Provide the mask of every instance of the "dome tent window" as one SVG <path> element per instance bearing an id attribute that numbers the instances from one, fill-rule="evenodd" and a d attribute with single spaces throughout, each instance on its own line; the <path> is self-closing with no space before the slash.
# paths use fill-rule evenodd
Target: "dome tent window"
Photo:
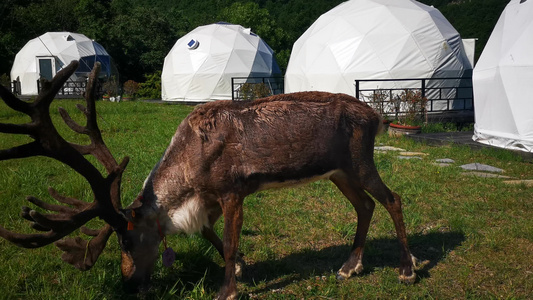
<path id="1" fill-rule="evenodd" d="M 197 49 L 199 45 L 199 41 L 197 40 L 191 39 L 187 45 L 189 49 L 189 50 L 193 50 Z"/>

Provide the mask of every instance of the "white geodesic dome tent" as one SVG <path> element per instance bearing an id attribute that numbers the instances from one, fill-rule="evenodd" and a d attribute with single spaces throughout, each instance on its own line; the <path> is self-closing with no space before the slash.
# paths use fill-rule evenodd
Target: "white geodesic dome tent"
<path id="1" fill-rule="evenodd" d="M 256 34 L 241 26 L 225 23 L 218 23 L 198 27 L 178 40 L 165 58 L 161 79 L 162 83 L 162 99 L 168 101 L 201 102 L 215 100 L 232 99 L 232 77 L 268 77 L 281 73 L 274 56 L 273 50 Z"/>
<path id="2" fill-rule="evenodd" d="M 21 95 L 38 95 L 38 90 L 37 81 L 42 77 L 46 79 L 51 80 L 56 73 L 73 60 L 78 60 L 81 64 L 71 78 L 73 81 L 85 79 L 92 69 L 96 60 L 102 64 L 100 76 L 105 77 L 109 77 L 116 73 L 116 69 L 112 62 L 111 57 L 101 45 L 82 34 L 67 32 L 49 32 L 27 42 L 25 46 L 17 53 L 10 75 L 12 80 L 20 81 Z"/>
<path id="3" fill-rule="evenodd" d="M 511 0 L 502 13 L 484 49 L 474 70 L 473 78 L 475 101 L 475 127 L 473 139 L 479 142 L 503 148 L 533 152 L 533 0 Z"/>
<path id="4" fill-rule="evenodd" d="M 314 90 L 345 93 L 355 95 L 355 79 L 391 79 L 461 77 L 466 72 L 471 73 L 472 66 L 465 52 L 460 35 L 437 9 L 412 0 L 352 0 L 343 3 L 320 16 L 304 34 L 294 44 L 285 77 L 285 92 L 292 92 Z M 371 88 L 380 88 L 401 87 L 398 82 L 373 82 Z"/>

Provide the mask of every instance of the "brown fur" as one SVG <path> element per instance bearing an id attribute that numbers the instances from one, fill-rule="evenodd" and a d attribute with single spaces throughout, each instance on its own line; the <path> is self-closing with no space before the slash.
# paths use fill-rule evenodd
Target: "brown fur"
<path id="1" fill-rule="evenodd" d="M 226 277 L 219 299 L 229 298 L 236 294 L 235 265 L 238 260 L 237 250 L 242 221 L 242 204 L 245 196 L 265 188 L 282 186 L 324 178 L 330 178 L 354 205 L 359 217 L 358 228 L 350 258 L 339 271 L 339 277 L 347 277 L 362 270 L 362 253 L 375 202 L 366 193 L 370 193 L 385 206 L 393 218 L 402 250 L 401 272 L 402 278 L 414 278 L 411 256 L 408 249 L 399 196 L 390 192 L 382 182 L 374 166 L 373 157 L 374 138 L 382 128 L 381 117 L 369 106 L 348 95 L 319 92 L 303 92 L 291 94 L 273 96 L 251 102 L 218 101 L 199 106 L 181 123 L 161 161 L 151 174 L 143 193 L 146 200 L 145 207 L 156 207 L 166 233 L 173 233 L 186 225 L 200 231 L 217 249 L 226 261 Z M 224 214 L 224 233 L 223 242 L 213 233 L 212 224 Z M 200 205 L 191 206 L 191 201 Z"/>

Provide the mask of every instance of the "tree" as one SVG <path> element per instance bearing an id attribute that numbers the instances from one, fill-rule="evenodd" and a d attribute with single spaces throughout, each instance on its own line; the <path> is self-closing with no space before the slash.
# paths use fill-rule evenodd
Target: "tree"
<path id="1" fill-rule="evenodd" d="M 278 63 L 282 69 L 286 68 L 288 61 L 285 50 L 290 47 L 287 43 L 288 39 L 287 33 L 277 25 L 275 20 L 270 15 L 269 10 L 260 8 L 258 4 L 253 2 L 237 2 L 223 9 L 219 15 L 219 19 L 234 24 L 242 25 L 244 27 L 248 27 L 266 41 L 266 43 L 272 48 L 284 53 L 281 57 L 277 57 Z"/>
<path id="2" fill-rule="evenodd" d="M 118 64 L 120 73 L 127 77 L 122 79 L 132 79 L 140 82 L 143 78 L 143 74 L 148 74 L 162 69 L 164 58 L 176 40 L 176 31 L 171 24 L 160 12 L 153 8 L 145 7 L 135 7 L 116 16 L 110 26 L 107 44 L 107 50 Z"/>
<path id="3" fill-rule="evenodd" d="M 74 8 L 74 12 L 79 25 L 77 29 L 78 32 L 82 33 L 88 37 L 98 41 L 101 43 L 105 43 L 108 30 L 109 30 L 111 17 L 109 0 L 80 0 Z"/>

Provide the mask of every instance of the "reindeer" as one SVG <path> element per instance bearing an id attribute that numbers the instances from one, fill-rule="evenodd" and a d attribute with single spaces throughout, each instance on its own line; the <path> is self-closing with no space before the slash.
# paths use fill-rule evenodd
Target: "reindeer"
<path id="1" fill-rule="evenodd" d="M 0 124 L 0 133 L 29 135 L 34 142 L 0 151 L 0 160 L 40 156 L 51 157 L 69 166 L 87 180 L 94 195 L 94 201 L 89 203 L 65 196 L 50 187 L 49 194 L 64 205 L 50 204 L 33 197 L 26 198 L 32 203 L 55 214 L 42 214 L 27 207 L 23 207 L 22 216 L 32 222 L 32 227 L 44 233 L 30 234 L 15 233 L 0 227 L 0 236 L 21 247 L 34 248 L 53 243 L 63 251 L 62 259 L 81 270 L 87 270 L 93 266 L 111 234 L 116 232 L 122 251 L 121 268 L 125 287 L 135 291 L 147 285 L 159 252 L 159 245 L 166 235 L 182 232 L 189 234 L 199 232 L 212 243 L 225 261 L 225 278 L 217 299 L 233 299 L 237 297 L 236 276 L 241 274 L 242 261 L 238 252 L 239 238 L 243 222 L 243 201 L 247 195 L 258 191 L 329 178 L 346 197 L 356 210 L 358 223 L 351 253 L 336 275 L 341 280 L 363 271 L 362 259 L 365 241 L 375 205 L 373 197 L 383 205 L 392 217 L 399 242 L 401 255 L 399 273 L 400 282 L 411 283 L 415 281 L 414 258 L 410 253 L 403 219 L 400 196 L 390 191 L 380 178 L 373 162 L 374 141 L 382 123 L 379 115 L 367 105 L 348 95 L 319 92 L 305 92 L 274 96 L 250 102 L 219 101 L 200 105 L 180 124 L 162 158 L 148 176 L 139 195 L 128 208 L 121 208 L 120 185 L 122 176 L 129 160 L 128 156 L 118 163 L 105 145 L 97 121 L 95 103 L 95 81 L 100 68 L 97 63 L 90 76 L 85 97 L 87 106 L 77 105 L 87 118 L 86 126 L 76 124 L 64 109 L 59 109 L 64 122 L 73 130 L 90 138 L 90 145 L 73 144 L 61 137 L 52 123 L 49 112 L 50 104 L 59 89 L 78 67 L 78 62 L 73 61 L 49 82 L 43 81 L 42 90 L 33 103 L 21 101 L 0 85 L 0 95 L 8 106 L 31 117 L 31 122 L 26 124 Z M 88 229 L 83 225 L 97 216 L 108 224 L 98 230 Z M 222 241 L 215 232 L 213 226 L 221 215 L 225 216 Z M 87 160 L 86 155 L 93 155 L 108 171 L 105 176 Z M 65 237 L 81 226 L 82 233 L 94 236 L 92 240 Z"/>

